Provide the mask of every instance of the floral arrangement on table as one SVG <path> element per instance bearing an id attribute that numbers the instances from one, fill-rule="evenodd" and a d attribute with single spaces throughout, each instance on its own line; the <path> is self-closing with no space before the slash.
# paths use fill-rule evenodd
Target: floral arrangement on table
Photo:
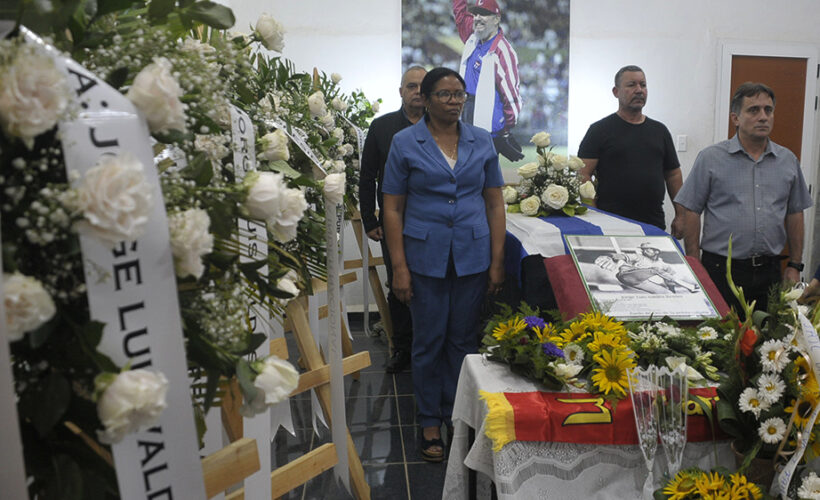
<path id="1" fill-rule="evenodd" d="M 543 131 L 532 136 L 531 141 L 536 147 L 538 161 L 527 163 L 517 169 L 521 180 L 517 186 L 504 186 L 503 197 L 508 206 L 507 211 L 511 213 L 521 213 L 528 216 L 545 216 L 554 213 L 563 213 L 570 216 L 584 214 L 588 208 L 582 203 L 592 201 L 595 197 L 595 188 L 591 181 L 581 182 L 580 170 L 584 165 L 581 159 L 573 155 L 567 157 L 554 153 L 550 144 L 550 134 Z"/>
<path id="2" fill-rule="evenodd" d="M 713 363 L 711 350 L 715 344 L 722 342 L 719 333 L 713 327 L 705 325 L 699 328 L 681 328 L 670 319 L 625 324 L 598 312 L 582 314 L 569 322 L 561 321 L 557 313 L 548 314 L 546 321 L 538 311 L 523 302 L 515 312 L 509 305 L 502 305 L 500 313 L 494 316 L 485 327 L 482 350 L 492 359 L 508 364 L 513 372 L 542 383 L 550 390 L 583 389 L 592 393 L 600 393 L 610 401 L 617 401 L 627 396 L 629 388 L 627 375 L 628 369 L 638 366 L 666 365 L 673 369 L 686 364 L 691 385 L 705 385 L 710 380 L 717 381 L 717 369 Z"/>
<path id="3" fill-rule="evenodd" d="M 709 499 L 738 499 L 759 500 L 763 498 L 771 498 L 759 486 L 740 473 L 731 473 L 726 469 L 718 468 L 710 472 L 703 471 L 697 468 L 691 468 L 680 471 L 662 487 L 654 493 L 654 497 L 658 500 L 686 500 Z"/>
<path id="4" fill-rule="evenodd" d="M 273 356 L 251 362 L 245 358 L 266 338 L 251 331 L 246 311 L 252 301 L 270 310 L 272 321 L 280 321 L 285 302 L 310 287 L 310 276 L 326 276 L 323 193 L 336 202 L 355 200 L 358 170 L 356 127 L 363 128 L 375 109 L 359 91 L 347 96 L 339 90 L 340 75 L 296 73 L 292 64 L 261 49 L 282 51 L 282 29 L 271 16 L 262 15 L 250 35 L 227 33 L 235 20 L 229 8 L 208 1 L 154 2 L 21 2 L 18 19 L 129 98 L 148 120 L 163 199 L 155 199 L 143 179 L 146 166 L 129 153 L 105 157 L 81 179 L 66 175 L 57 121 L 75 116 L 65 78 L 48 56 L 18 35 L 0 42 L 0 166 L 3 282 L 8 331 L 31 496 L 69 498 L 61 477 L 79 481 L 88 496 L 99 498 L 117 495 L 113 469 L 97 449 L 155 421 L 164 407 L 167 382 L 161 373 L 118 366 L 97 349 L 105 325 L 90 321 L 78 234 L 94 237 L 107 244 L 140 238 L 153 203 L 166 204 L 189 369 L 193 382 L 192 399 L 200 433 L 204 432 L 203 415 L 223 397 L 220 380 L 237 376 L 244 401 L 242 413 L 250 416 L 287 397 L 299 376 L 290 364 Z M 250 116 L 257 140 L 256 170 L 236 183 L 229 106 L 235 106 Z M 241 263 L 238 218 L 264 223 L 268 234 L 267 259 Z M 290 138 L 300 137 L 312 153 L 312 158 Z M 320 181 L 316 161 L 329 175 Z M 267 277 L 257 270 L 266 264 Z"/>

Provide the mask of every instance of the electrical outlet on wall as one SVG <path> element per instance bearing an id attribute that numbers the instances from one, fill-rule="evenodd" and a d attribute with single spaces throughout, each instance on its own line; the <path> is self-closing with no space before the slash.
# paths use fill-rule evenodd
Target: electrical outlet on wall
<path id="1" fill-rule="evenodd" d="M 680 152 L 685 152 L 687 149 L 687 135 L 677 135 L 676 138 L 676 150 Z"/>

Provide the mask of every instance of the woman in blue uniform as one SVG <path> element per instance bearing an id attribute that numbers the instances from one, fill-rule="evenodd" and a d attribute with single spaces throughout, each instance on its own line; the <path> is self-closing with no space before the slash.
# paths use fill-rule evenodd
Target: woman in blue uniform
<path id="1" fill-rule="evenodd" d="M 425 460 L 437 462 L 444 458 L 444 447 L 441 438 L 441 422 L 452 428 L 451 416 L 459 373 L 464 356 L 477 350 L 479 312 L 486 292 L 497 293 L 504 279 L 503 254 L 505 231 L 505 210 L 501 189 L 503 181 L 491 136 L 487 131 L 458 121 L 466 97 L 464 81 L 458 73 L 447 68 L 435 68 L 426 75 L 420 86 L 426 109 L 424 119 L 394 135 L 386 166 L 383 187 L 385 208 L 384 225 L 393 271 L 393 291 L 399 299 L 409 304 L 414 326 L 412 353 L 412 375 L 421 428 L 422 454 Z"/>

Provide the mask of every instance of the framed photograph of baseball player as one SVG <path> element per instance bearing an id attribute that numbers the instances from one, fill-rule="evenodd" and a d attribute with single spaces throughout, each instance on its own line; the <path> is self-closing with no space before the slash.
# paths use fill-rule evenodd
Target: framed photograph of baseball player
<path id="1" fill-rule="evenodd" d="M 713 304 L 672 238 L 668 236 L 567 235 L 565 239 L 594 309 L 621 320 L 636 320 L 668 316 L 678 320 L 695 320 L 719 316 Z"/>

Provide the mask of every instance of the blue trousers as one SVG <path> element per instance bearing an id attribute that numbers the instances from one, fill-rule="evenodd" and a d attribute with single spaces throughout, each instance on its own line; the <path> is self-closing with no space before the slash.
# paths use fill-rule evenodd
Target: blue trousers
<path id="1" fill-rule="evenodd" d="M 410 305 L 413 325 L 412 358 L 412 376 L 421 427 L 440 426 L 443 421 L 450 426 L 458 378 L 463 360 L 467 354 L 477 352 L 479 334 L 478 327 L 480 313 L 487 286 L 487 272 L 457 277 L 451 263 L 445 278 L 433 278 L 411 272 L 413 295 Z"/>

